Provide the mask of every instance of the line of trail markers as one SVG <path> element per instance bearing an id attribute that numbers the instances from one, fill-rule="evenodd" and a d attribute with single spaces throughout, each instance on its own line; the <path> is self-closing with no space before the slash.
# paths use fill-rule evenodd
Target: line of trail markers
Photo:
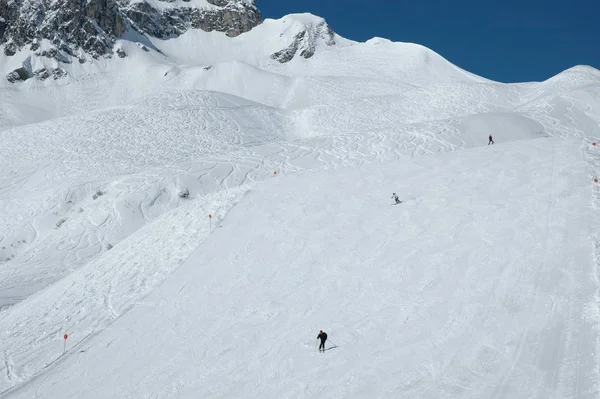
<path id="1" fill-rule="evenodd" d="M 591 144 L 594 148 L 596 146 L 596 142 L 592 142 Z M 596 183 L 598 183 L 598 178 L 594 178 L 593 181 Z"/>

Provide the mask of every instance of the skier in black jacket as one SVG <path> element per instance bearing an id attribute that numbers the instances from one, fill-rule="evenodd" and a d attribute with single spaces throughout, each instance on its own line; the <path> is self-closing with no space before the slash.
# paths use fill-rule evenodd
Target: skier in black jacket
<path id="1" fill-rule="evenodd" d="M 320 330 L 320 334 L 316 338 L 321 340 L 321 343 L 319 347 L 319 351 L 325 351 L 325 343 L 327 339 L 327 335 L 324 331 Z"/>

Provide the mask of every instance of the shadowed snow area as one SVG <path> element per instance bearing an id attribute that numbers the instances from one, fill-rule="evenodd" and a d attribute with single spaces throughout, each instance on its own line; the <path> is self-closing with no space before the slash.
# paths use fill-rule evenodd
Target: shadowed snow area
<path id="1" fill-rule="evenodd" d="M 152 39 L 152 51 L 144 51 L 133 39 L 118 41 L 129 56 L 90 64 L 64 66 L 68 78 L 0 85 L 0 397 L 116 397 L 189 398 L 206 397 L 591 398 L 600 395 L 598 365 L 600 234 L 598 227 L 600 155 L 592 144 L 600 137 L 600 71 L 579 65 L 543 82 L 501 84 L 470 74 L 422 46 L 376 38 L 362 44 L 328 33 L 323 20 L 307 13 L 268 21 L 233 39 L 222 33 L 191 30 L 177 38 Z M 315 55 L 277 61 L 271 56 L 300 36 Z M 322 354 L 314 351 L 318 329 L 327 330 L 333 349 Z M 12 67 L 24 54 L 7 57 L 0 52 L 0 68 Z M 391 207 L 393 191 L 405 202 Z M 70 334 L 64 354 L 62 334 Z"/>

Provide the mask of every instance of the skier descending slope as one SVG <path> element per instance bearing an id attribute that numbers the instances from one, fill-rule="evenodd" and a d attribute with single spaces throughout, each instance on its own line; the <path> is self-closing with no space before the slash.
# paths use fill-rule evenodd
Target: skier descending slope
<path id="1" fill-rule="evenodd" d="M 398 195 L 395 193 L 394 192 L 391 198 L 393 198 L 395 200 L 395 204 L 399 204 L 402 202 L 399 199 Z"/>
<path id="2" fill-rule="evenodd" d="M 494 143 L 491 133 L 489 136 L 489 140 L 488 145 L 492 144 L 493 145 Z"/>
<path id="3" fill-rule="evenodd" d="M 320 330 L 320 334 L 316 338 L 321 340 L 321 343 L 319 347 L 319 351 L 322 352 L 320 351 L 324 352 L 325 350 L 325 343 L 327 339 L 327 335 L 324 331 Z"/>

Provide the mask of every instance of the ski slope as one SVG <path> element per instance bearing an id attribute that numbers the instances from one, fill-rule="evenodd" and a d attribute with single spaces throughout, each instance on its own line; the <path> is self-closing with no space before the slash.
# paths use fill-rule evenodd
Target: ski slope
<path id="1" fill-rule="evenodd" d="M 589 165 L 582 156 L 581 143 L 550 139 L 539 139 L 378 165 L 277 177 L 259 184 L 239 202 L 168 280 L 107 329 L 73 348 L 51 368 L 9 396 L 13 397 L 180 397 L 378 397 L 543 398 L 588 397 L 598 396 L 597 331 L 597 268 L 591 246 Z M 315 339 L 319 329 L 327 331 L 334 347 L 323 354 L 316 353 Z M 406 201 L 396 207 L 387 199 L 393 190 Z M 31 305 L 45 304 L 48 298 L 40 296 Z M 58 340 L 53 350 L 62 350 Z"/>
<path id="2" fill-rule="evenodd" d="M 117 44 L 129 55 L 124 59 L 66 66 L 70 75 L 65 80 L 0 85 L 0 357 L 0 397 L 334 397 L 585 398 L 598 396 L 597 351 L 599 237 L 596 220 L 600 196 L 592 180 L 600 174 L 600 160 L 590 143 L 600 138 L 600 70 L 579 65 L 543 82 L 501 84 L 470 74 L 422 46 L 376 38 L 360 44 L 335 36 L 336 46 L 322 42 L 323 20 L 307 13 L 269 21 L 235 39 L 216 32 L 191 31 L 177 38 L 155 40 L 130 33 Z M 269 57 L 305 29 L 317 50 L 310 60 L 298 56 L 283 65 Z M 313 347 L 319 329 L 326 330 L 337 347 L 319 357 Z M 0 53 L 0 68 L 18 61 L 21 54 L 10 60 Z M 392 191 L 408 202 L 390 207 Z M 63 333 L 69 333 L 67 352 L 63 355 Z M 497 144 L 487 147 L 488 134 Z M 191 198 L 179 197 L 187 189 Z"/>

